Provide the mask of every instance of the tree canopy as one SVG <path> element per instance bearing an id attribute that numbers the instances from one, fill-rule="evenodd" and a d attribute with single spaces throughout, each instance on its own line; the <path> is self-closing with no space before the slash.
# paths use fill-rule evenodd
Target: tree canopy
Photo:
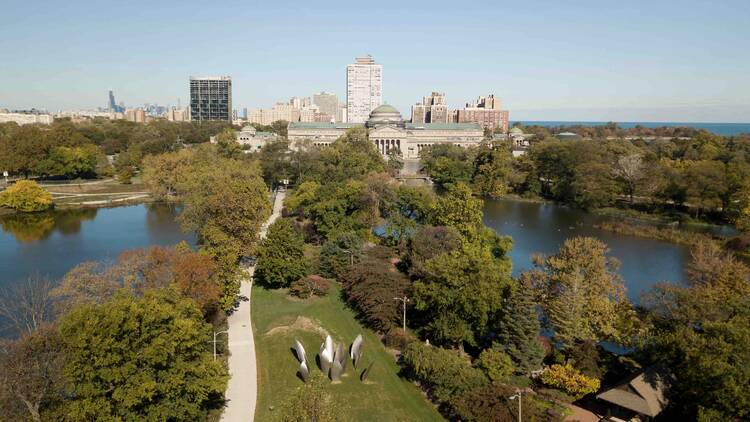
<path id="1" fill-rule="evenodd" d="M 140 298 L 121 292 L 105 303 L 85 305 L 73 310 L 63 318 L 60 330 L 68 353 L 64 373 L 75 381 L 70 392 L 71 396 L 65 403 L 67 415 L 75 419 L 168 420 L 195 420 L 204 418 L 208 408 L 221 397 L 226 386 L 227 374 L 222 364 L 213 360 L 207 346 L 211 335 L 210 326 L 203 322 L 201 313 L 191 300 L 179 297 L 176 292 L 168 290 L 149 290 Z"/>

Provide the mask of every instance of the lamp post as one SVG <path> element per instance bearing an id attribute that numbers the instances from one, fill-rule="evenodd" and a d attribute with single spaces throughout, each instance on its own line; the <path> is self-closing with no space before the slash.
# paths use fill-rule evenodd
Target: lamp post
<path id="1" fill-rule="evenodd" d="M 350 258 L 350 266 L 353 266 L 353 252 L 350 250 L 345 249 L 341 249 L 342 251 L 343 252 L 349 254 Z"/>
<path id="2" fill-rule="evenodd" d="M 521 389 L 517 389 L 515 395 L 509 397 L 510 400 L 518 400 L 518 422 L 522 422 L 522 405 L 521 401 L 522 397 Z"/>
<path id="3" fill-rule="evenodd" d="M 224 330 L 226 331 L 214 332 L 213 335 L 213 357 L 215 361 L 217 354 L 216 350 L 217 336 L 221 334 L 228 334 L 228 330 Z"/>
<path id="4" fill-rule="evenodd" d="M 392 299 L 401 301 L 403 304 L 403 321 L 402 319 L 403 325 L 403 329 L 405 333 L 406 331 L 406 306 L 409 301 L 410 303 L 410 299 L 406 296 L 402 297 L 404 298 L 396 297 Z"/>

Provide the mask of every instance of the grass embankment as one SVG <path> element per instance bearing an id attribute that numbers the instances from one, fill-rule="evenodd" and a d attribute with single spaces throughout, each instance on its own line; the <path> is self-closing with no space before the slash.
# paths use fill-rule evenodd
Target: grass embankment
<path id="1" fill-rule="evenodd" d="M 712 222 L 693 218 L 689 213 L 683 211 L 671 210 L 654 211 L 648 212 L 636 209 L 626 208 L 605 207 L 592 210 L 591 212 L 595 214 L 613 218 L 631 220 L 635 222 L 642 222 L 669 225 L 678 225 L 682 228 L 693 229 L 699 230 L 714 227 L 720 224 L 719 222 Z"/>
<path id="2" fill-rule="evenodd" d="M 52 194 L 55 205 L 62 208 L 84 206 L 101 206 L 124 205 L 145 202 L 151 199 L 147 188 L 136 179 L 133 184 L 124 184 L 112 179 L 104 179 L 106 180 L 89 181 L 77 183 L 44 183 L 40 185 Z"/>
<path id="3" fill-rule="evenodd" d="M 612 221 L 614 222 L 604 222 L 594 225 L 595 228 L 626 235 L 642 237 L 660 240 L 678 244 L 690 246 L 703 242 L 714 242 L 721 246 L 724 243 L 719 239 L 707 234 L 694 232 L 672 228 L 641 224 L 636 224 Z"/>
<path id="4" fill-rule="evenodd" d="M 342 420 L 379 421 L 433 421 L 444 419 L 412 383 L 397 376 L 399 369 L 392 354 L 388 352 L 373 332 L 361 326 L 355 318 L 354 314 L 341 300 L 339 286 L 333 285 L 327 297 L 300 300 L 290 298 L 285 290 L 268 290 L 254 285 L 252 295 L 252 316 L 258 364 L 258 400 L 255 419 L 261 421 L 275 420 L 274 412 L 302 382 L 296 375 L 299 364 L 291 348 L 296 337 L 305 347 L 308 361 L 313 363 L 327 331 L 335 342 L 345 342 L 347 349 L 356 336 L 361 333 L 364 338 L 364 352 L 361 366 L 355 372 L 349 362 L 346 373 L 339 384 L 327 384 L 330 392 L 342 407 Z M 369 363 L 375 361 L 367 382 L 363 383 L 359 380 L 359 374 Z M 312 366 L 311 373 L 319 370 L 316 366 Z"/>

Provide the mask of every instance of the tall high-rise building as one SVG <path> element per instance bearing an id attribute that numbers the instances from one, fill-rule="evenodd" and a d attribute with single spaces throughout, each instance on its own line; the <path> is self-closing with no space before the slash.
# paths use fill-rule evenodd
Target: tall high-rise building
<path id="1" fill-rule="evenodd" d="M 114 112 L 118 111 L 117 108 L 117 104 L 116 104 L 114 95 L 112 90 L 109 90 L 109 97 L 108 108 L 110 112 Z"/>
<path id="2" fill-rule="evenodd" d="M 336 95 L 332 93 L 321 92 L 313 95 L 313 102 L 319 109 L 320 113 L 324 113 L 340 122 L 338 118 L 339 112 L 339 103 L 338 99 Z"/>
<path id="3" fill-rule="evenodd" d="M 423 97 L 422 102 L 412 106 L 412 123 L 449 123 L 449 114 L 448 107 L 445 103 L 445 93 L 432 92 L 430 96 Z"/>
<path id="4" fill-rule="evenodd" d="M 192 121 L 224 121 L 231 122 L 232 112 L 232 84 L 231 77 L 227 76 L 212 77 L 190 78 L 190 113 Z"/>
<path id="5" fill-rule="evenodd" d="M 347 95 L 346 99 L 347 107 L 347 121 L 351 123 L 363 123 L 368 119 L 371 112 L 373 110 L 382 104 L 382 65 L 376 64 L 371 55 L 361 57 L 357 57 L 354 64 L 347 64 Z"/>

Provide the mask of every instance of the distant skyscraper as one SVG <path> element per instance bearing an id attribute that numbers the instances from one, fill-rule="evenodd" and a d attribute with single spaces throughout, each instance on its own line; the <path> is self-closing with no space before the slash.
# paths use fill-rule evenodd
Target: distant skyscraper
<path id="1" fill-rule="evenodd" d="M 224 121 L 231 122 L 232 112 L 232 86 L 231 77 L 227 76 L 214 77 L 190 78 L 190 113 L 192 121 Z"/>
<path id="2" fill-rule="evenodd" d="M 116 104 L 114 95 L 112 90 L 109 90 L 109 99 L 108 108 L 110 112 L 114 112 L 118 111 L 117 108 L 117 104 Z"/>
<path id="3" fill-rule="evenodd" d="M 313 103 L 318 107 L 320 112 L 334 118 L 338 121 L 339 107 L 339 103 L 338 99 L 336 95 L 332 93 L 321 92 L 313 95 Z"/>
<path id="4" fill-rule="evenodd" d="M 382 65 L 376 64 L 372 57 L 369 55 L 362 57 L 357 57 L 354 64 L 347 65 L 347 121 L 351 123 L 364 123 L 369 117 L 371 111 L 382 104 Z"/>

